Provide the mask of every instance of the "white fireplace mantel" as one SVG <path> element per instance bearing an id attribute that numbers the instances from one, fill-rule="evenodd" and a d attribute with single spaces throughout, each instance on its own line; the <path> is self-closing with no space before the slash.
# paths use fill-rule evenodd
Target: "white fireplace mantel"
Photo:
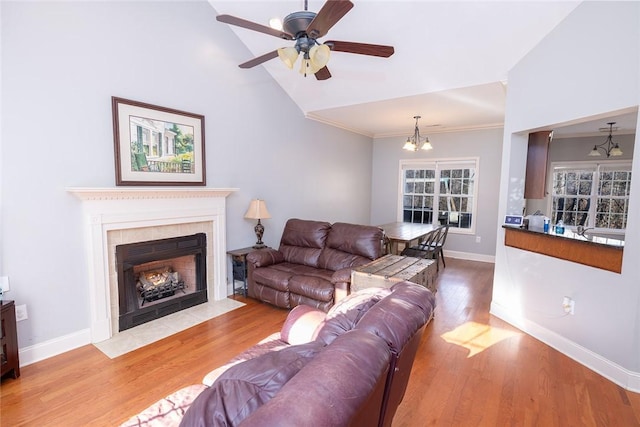
<path id="1" fill-rule="evenodd" d="M 101 188 L 79 187 L 70 187 L 65 190 L 81 201 L 84 217 L 85 243 L 87 251 L 87 269 L 89 273 L 91 320 L 91 340 L 95 343 L 111 338 L 117 331 L 113 331 L 112 310 L 114 304 L 110 295 L 110 274 L 114 267 L 110 265 L 108 233 L 112 231 L 200 223 L 210 224 L 207 231 L 212 239 L 212 253 L 208 253 L 207 269 L 212 278 L 208 282 L 209 299 L 219 300 L 226 298 L 227 289 L 226 280 L 226 197 L 239 189 L 234 188 L 156 187 L 111 187 Z"/>
<path id="2" fill-rule="evenodd" d="M 103 188 L 97 187 L 93 188 L 89 187 L 70 187 L 65 189 L 81 200 L 113 200 L 136 199 L 156 199 L 179 198 L 198 198 L 225 197 L 239 189 L 235 188 L 179 187 L 109 187 Z"/>

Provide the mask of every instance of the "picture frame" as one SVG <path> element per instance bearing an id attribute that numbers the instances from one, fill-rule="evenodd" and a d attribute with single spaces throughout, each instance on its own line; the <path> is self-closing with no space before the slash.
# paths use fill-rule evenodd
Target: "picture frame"
<path id="1" fill-rule="evenodd" d="M 206 186 L 204 116 L 183 111 L 112 96 L 112 103 L 116 186 Z"/>

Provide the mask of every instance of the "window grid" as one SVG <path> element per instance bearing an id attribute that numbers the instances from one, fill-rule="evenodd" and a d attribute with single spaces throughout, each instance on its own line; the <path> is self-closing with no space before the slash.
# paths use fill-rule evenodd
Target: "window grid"
<path id="1" fill-rule="evenodd" d="M 552 207 L 552 222 L 562 220 L 565 225 L 576 226 L 580 225 L 604 231 L 611 230 L 625 230 L 627 222 L 631 175 L 631 164 L 614 166 L 595 165 L 589 168 L 573 168 L 560 165 L 554 167 L 553 178 Z"/>
<path id="2" fill-rule="evenodd" d="M 403 208 L 403 221 L 407 222 L 431 224 L 436 223 L 449 223 L 450 227 L 467 229 L 472 228 L 474 202 L 475 176 L 476 167 L 469 167 L 441 168 L 436 165 L 404 169 L 402 202 Z M 434 201 L 437 201 L 437 210 L 434 211 Z"/>

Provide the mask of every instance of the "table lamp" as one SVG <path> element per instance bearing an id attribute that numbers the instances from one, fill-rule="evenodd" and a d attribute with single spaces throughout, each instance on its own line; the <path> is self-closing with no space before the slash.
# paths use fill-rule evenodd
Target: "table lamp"
<path id="1" fill-rule="evenodd" d="M 264 200 L 257 199 L 253 199 L 244 217 L 247 219 L 257 219 L 258 222 L 254 229 L 257 237 L 257 241 L 253 248 L 258 249 L 266 247 L 266 245 L 262 242 L 262 238 L 264 231 L 264 227 L 261 223 L 261 219 L 265 219 L 272 218 L 268 211 Z"/>

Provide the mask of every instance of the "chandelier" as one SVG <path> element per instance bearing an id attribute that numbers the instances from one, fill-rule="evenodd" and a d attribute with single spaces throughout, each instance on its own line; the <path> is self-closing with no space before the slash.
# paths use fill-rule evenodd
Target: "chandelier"
<path id="1" fill-rule="evenodd" d="M 601 156 L 599 150 L 606 154 L 607 157 L 614 156 L 621 156 L 623 153 L 618 144 L 613 142 L 612 139 L 613 125 L 617 122 L 608 122 L 609 128 L 609 134 L 606 140 L 601 144 L 594 145 L 593 149 L 589 152 L 588 156 Z"/>
<path id="2" fill-rule="evenodd" d="M 408 137 L 403 147 L 403 149 L 410 151 L 427 150 L 431 150 L 433 147 L 429 141 L 428 137 L 421 137 L 418 125 L 418 120 L 422 117 L 418 115 L 413 117 L 416 121 L 415 125 L 414 134 Z"/>

